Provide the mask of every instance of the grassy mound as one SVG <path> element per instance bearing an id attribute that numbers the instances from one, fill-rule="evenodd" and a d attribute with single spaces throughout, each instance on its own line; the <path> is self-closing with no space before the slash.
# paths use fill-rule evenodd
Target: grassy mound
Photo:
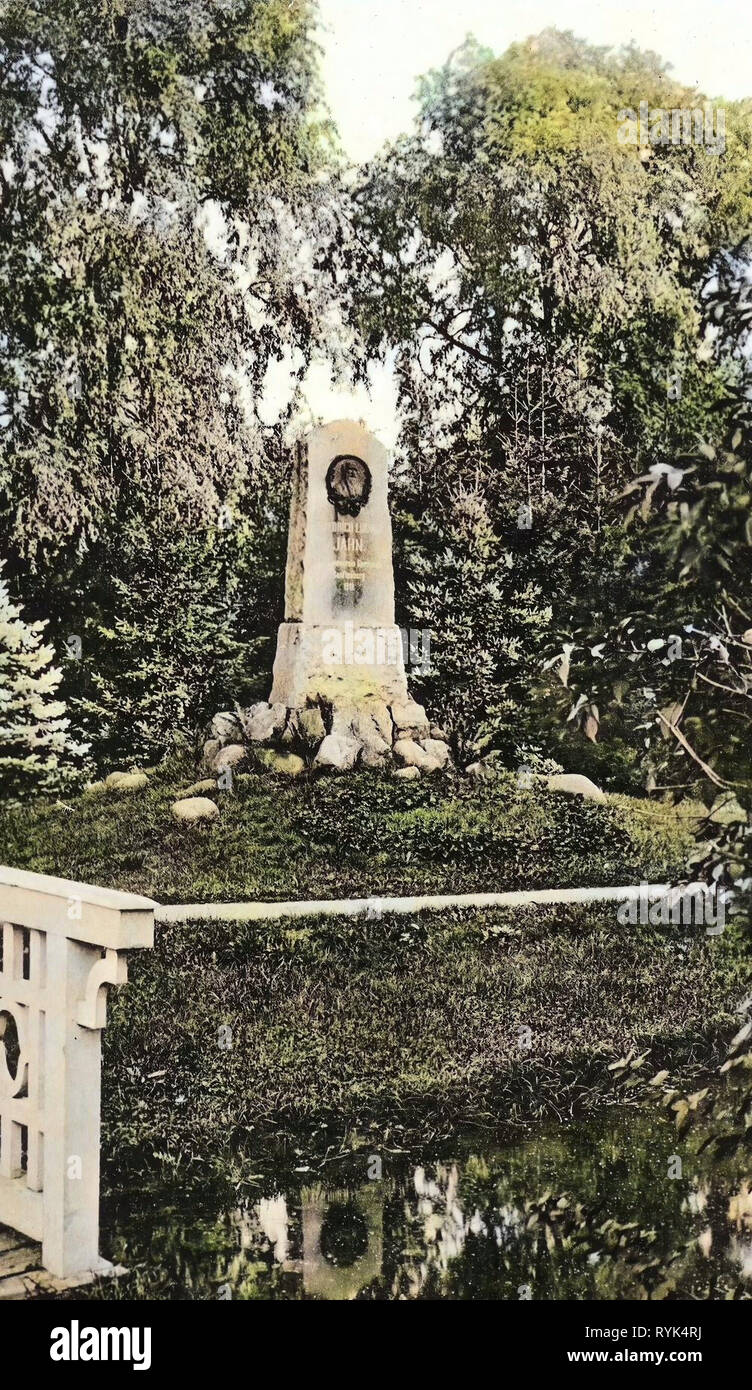
<path id="1" fill-rule="evenodd" d="M 232 792 L 216 792 L 222 818 L 211 826 L 179 826 L 170 815 L 171 801 L 195 779 L 191 767 L 176 762 L 150 777 L 147 789 L 127 795 L 114 790 L 87 794 L 71 801 L 0 813 L 0 859 L 7 864 L 87 882 L 145 893 L 161 902 L 196 902 L 479 891 L 660 881 L 681 878 L 692 839 L 688 823 L 665 805 L 614 794 L 604 805 L 557 793 L 521 789 L 511 774 L 480 788 L 449 774 L 410 784 L 372 773 L 293 784 L 261 773 L 240 774 Z"/>

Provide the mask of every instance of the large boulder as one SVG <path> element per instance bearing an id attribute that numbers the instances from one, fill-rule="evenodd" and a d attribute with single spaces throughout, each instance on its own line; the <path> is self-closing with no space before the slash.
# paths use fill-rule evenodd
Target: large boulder
<path id="1" fill-rule="evenodd" d="M 410 765 L 412 766 L 405 766 L 395 769 L 394 776 L 399 779 L 407 781 L 418 780 L 421 775 L 419 767 Z"/>
<path id="2" fill-rule="evenodd" d="M 181 823 L 188 824 L 194 824 L 209 823 L 219 819 L 220 815 L 218 806 L 212 801 L 204 797 L 193 797 L 179 800 L 172 804 L 171 811 L 174 819 Z"/>
<path id="3" fill-rule="evenodd" d="M 442 765 L 439 759 L 429 753 L 414 740 L 406 738 L 401 738 L 394 744 L 394 753 L 400 762 L 406 766 L 416 767 L 420 772 L 429 773 L 440 770 Z"/>
<path id="4" fill-rule="evenodd" d="M 365 700 L 357 706 L 335 707 L 332 716 L 332 735 L 355 740 L 361 747 L 361 764 L 368 768 L 382 768 L 391 760 L 393 727 L 389 709 L 383 701 L 374 698 Z"/>
<path id="5" fill-rule="evenodd" d="M 392 705 L 390 711 L 394 726 L 396 740 L 428 738 L 430 734 L 430 726 L 424 708 L 411 699 L 404 702 Z"/>
<path id="6" fill-rule="evenodd" d="M 586 799 L 605 804 L 607 800 L 606 794 L 586 776 L 578 774 L 560 773 L 551 775 L 547 778 L 547 787 L 549 791 L 560 792 L 571 795 L 581 796 Z"/>
<path id="7" fill-rule="evenodd" d="M 259 749 L 256 755 L 258 762 L 270 772 L 293 778 L 300 777 L 305 771 L 305 762 L 300 756 L 288 751 L 280 752 L 270 749 Z"/>
<path id="8" fill-rule="evenodd" d="M 107 789 L 116 791 L 120 794 L 132 794 L 145 788 L 148 784 L 148 776 L 142 772 L 129 773 L 115 772 L 106 777 L 105 784 Z"/>
<path id="9" fill-rule="evenodd" d="M 240 714 L 244 736 L 250 743 L 268 744 L 283 734 L 287 720 L 287 711 L 285 706 L 280 704 L 270 705 L 264 702 L 258 702 Z"/>
<path id="10" fill-rule="evenodd" d="M 377 699 L 367 699 L 357 709 L 353 728 L 355 734 L 366 744 L 372 743 L 378 746 L 384 744 L 391 749 L 393 737 L 393 721 L 386 703 Z"/>
<path id="11" fill-rule="evenodd" d="M 336 705 L 331 712 L 331 722 L 330 733 L 336 736 L 350 738 L 354 737 L 353 728 L 357 713 L 354 705 Z"/>
<path id="12" fill-rule="evenodd" d="M 350 771 L 355 765 L 361 750 L 361 745 L 356 739 L 345 734 L 329 734 L 324 739 L 315 757 L 314 766 L 322 770 L 339 771 Z"/>

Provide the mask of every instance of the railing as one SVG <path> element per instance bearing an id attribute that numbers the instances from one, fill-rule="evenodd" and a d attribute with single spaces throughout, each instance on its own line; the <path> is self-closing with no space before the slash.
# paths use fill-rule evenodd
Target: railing
<path id="1" fill-rule="evenodd" d="M 0 1222 L 42 1243 L 42 1264 L 54 1275 L 64 1277 L 87 1271 L 104 1272 L 110 1267 L 99 1257 L 99 1203 L 101 1032 L 105 1025 L 107 985 L 122 985 L 127 979 L 126 951 L 153 946 L 154 903 L 145 898 L 0 866 L 0 932 L 3 944 L 0 974 Z"/>

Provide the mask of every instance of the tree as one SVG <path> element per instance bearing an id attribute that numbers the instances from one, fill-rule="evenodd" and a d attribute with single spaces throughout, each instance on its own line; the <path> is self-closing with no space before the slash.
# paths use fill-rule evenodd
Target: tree
<path id="1" fill-rule="evenodd" d="M 213 713 L 267 698 L 269 669 L 273 658 L 272 633 L 283 616 L 279 576 L 284 570 L 287 513 L 279 506 L 275 515 L 268 507 L 263 518 L 236 515 L 227 508 L 214 526 L 192 528 L 183 533 L 166 533 L 156 550 L 149 534 L 128 529 L 125 536 L 130 552 L 129 577 L 112 581 L 114 604 L 98 604 L 91 596 L 81 614 L 81 659 L 69 666 L 68 685 L 77 720 L 105 765 L 155 762 L 172 746 L 192 747 L 196 733 Z M 88 656 L 96 651 L 96 664 Z"/>
<path id="2" fill-rule="evenodd" d="M 0 795 L 3 800 L 15 801 L 31 793 L 51 793 L 81 780 L 86 764 L 87 746 L 76 742 L 69 734 L 70 721 L 65 717 L 65 705 L 55 697 L 63 677 L 60 669 L 52 665 L 54 649 L 41 643 L 45 623 L 25 621 L 22 606 L 13 603 L 0 565 Z"/>
<path id="3" fill-rule="evenodd" d="M 287 473 L 281 446 L 295 391 L 312 353 L 329 328 L 332 229 L 339 215 L 321 179 L 330 148 L 316 78 L 315 8 L 308 0 L 140 1 L 4 0 L 0 4 L 0 352 L 0 534 L 11 580 L 21 583 L 33 616 L 45 616 L 58 651 L 71 633 L 82 635 L 86 668 L 94 682 L 99 671 L 118 705 L 108 638 L 126 610 L 133 630 L 154 621 L 149 639 L 162 678 L 172 638 L 150 608 L 136 569 L 146 552 L 160 552 L 164 587 L 168 557 L 179 567 L 187 534 L 216 537 L 223 508 L 250 515 L 266 504 L 274 531 Z M 270 378 L 289 368 L 289 398 L 274 413 L 265 402 Z M 208 589 L 220 558 L 202 541 L 193 554 L 202 554 Z M 223 614 L 223 632 L 207 637 L 206 650 L 241 637 L 242 623 L 230 634 Z M 197 606 L 187 623 L 200 622 L 200 576 L 193 570 L 189 586 Z M 66 664 L 65 679 L 79 695 L 81 669 Z M 267 613 L 252 644 L 266 633 Z"/>
<path id="4" fill-rule="evenodd" d="M 635 603 L 635 585 L 625 585 L 618 620 L 600 627 L 590 614 L 567 634 L 566 654 L 553 660 L 567 691 L 562 693 L 571 712 L 597 709 L 596 730 L 601 715 L 616 706 L 642 744 L 649 772 L 648 786 L 674 796 L 694 794 L 708 807 L 698 860 L 712 875 L 740 884 L 747 899 L 752 867 L 752 612 L 748 596 L 752 549 L 752 375 L 749 353 L 752 314 L 744 247 L 737 247 L 729 274 L 719 274 L 706 301 L 706 315 L 717 331 L 715 352 L 729 351 L 742 365 L 742 378 L 722 414 L 730 419 L 725 440 L 701 442 L 668 465 L 658 462 L 625 489 L 625 525 L 633 574 L 640 575 L 639 603 Z"/>
<path id="5" fill-rule="evenodd" d="M 672 82 L 656 55 L 596 49 L 571 35 L 548 31 L 496 58 L 470 41 L 421 83 L 417 132 L 398 141 L 365 170 L 354 196 L 360 290 L 354 313 L 372 352 L 396 348 L 404 426 L 397 493 L 402 511 L 432 534 L 452 495 L 472 488 L 498 541 L 515 529 L 522 511 L 529 519 L 524 565 L 500 570 L 497 580 L 512 615 L 526 584 L 532 605 L 518 633 L 529 702 L 536 684 L 538 649 L 528 640 L 529 618 L 550 608 L 550 628 L 560 627 L 574 594 L 604 597 L 603 576 L 629 564 L 608 503 L 640 470 L 689 447 L 700 431 L 718 440 L 728 423 L 726 385 L 738 375 L 738 362 L 709 352 L 703 337 L 703 298 L 720 257 L 749 224 L 752 162 L 747 104 L 727 105 L 727 157 L 693 145 L 636 148 L 619 144 L 619 112 L 647 99 L 652 106 L 695 106 L 698 97 Z"/>

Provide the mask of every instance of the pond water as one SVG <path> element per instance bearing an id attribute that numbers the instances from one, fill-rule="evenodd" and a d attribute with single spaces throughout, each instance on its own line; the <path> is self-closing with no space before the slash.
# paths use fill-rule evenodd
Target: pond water
<path id="1" fill-rule="evenodd" d="M 120 1287 L 120 1297 L 211 1299 L 609 1299 L 653 1296 L 715 1298 L 752 1295 L 752 1198 L 740 1166 L 714 1167 L 676 1137 L 673 1126 L 658 1110 L 621 1107 L 499 1149 L 470 1137 L 434 1158 L 366 1152 L 318 1168 L 312 1161 L 279 1185 L 262 1177 L 247 1199 L 192 1198 L 189 1206 L 170 1206 L 141 1197 L 104 1210 L 103 1249 L 131 1271 Z M 113 1296 L 112 1285 L 98 1296 Z"/>

